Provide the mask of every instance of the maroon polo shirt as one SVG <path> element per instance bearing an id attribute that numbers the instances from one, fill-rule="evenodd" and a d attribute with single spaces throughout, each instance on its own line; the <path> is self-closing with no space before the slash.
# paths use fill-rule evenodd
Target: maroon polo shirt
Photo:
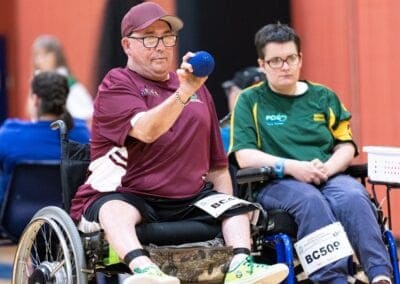
<path id="1" fill-rule="evenodd" d="M 212 97 L 206 87 L 202 86 L 191 98 L 190 102 L 183 110 L 181 114 L 171 128 L 153 143 L 144 143 L 127 135 L 131 127 L 130 121 L 137 114 L 148 110 L 158 105 L 175 92 L 179 85 L 178 76 L 174 73 L 170 73 L 170 79 L 164 82 L 158 82 L 145 79 L 127 68 L 117 68 L 110 71 L 106 76 L 99 87 L 98 93 L 95 99 L 91 138 L 91 175 L 84 185 L 80 186 L 76 195 L 72 202 L 71 213 L 73 219 L 78 220 L 88 205 L 104 193 L 113 191 L 126 192 L 149 196 L 171 198 L 181 198 L 193 196 L 199 192 L 204 184 L 204 177 L 211 168 L 227 166 L 227 160 L 220 137 L 218 121 Z"/>

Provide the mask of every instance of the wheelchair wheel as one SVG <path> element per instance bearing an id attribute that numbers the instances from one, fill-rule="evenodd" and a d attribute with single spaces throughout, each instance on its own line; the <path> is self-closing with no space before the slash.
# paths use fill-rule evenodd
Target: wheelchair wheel
<path id="1" fill-rule="evenodd" d="M 24 283 L 47 284 L 52 283 L 57 284 L 61 283 L 70 284 L 87 284 L 87 274 L 82 272 L 86 265 L 85 256 L 79 234 L 74 223 L 63 209 L 52 206 L 44 208 L 37 212 L 25 229 L 20 239 L 14 261 L 13 277 L 12 284 L 19 284 Z"/>

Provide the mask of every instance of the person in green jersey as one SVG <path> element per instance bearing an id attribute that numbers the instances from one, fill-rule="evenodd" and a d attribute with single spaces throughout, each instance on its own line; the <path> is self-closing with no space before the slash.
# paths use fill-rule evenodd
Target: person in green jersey
<path id="1" fill-rule="evenodd" d="M 269 166 L 274 168 L 277 178 L 259 191 L 257 201 L 267 209 L 281 208 L 290 213 L 298 225 L 298 241 L 320 229 L 326 230 L 333 223 L 340 222 L 371 283 L 391 283 L 392 269 L 381 235 L 367 191 L 358 181 L 343 173 L 358 152 L 351 133 L 350 124 L 351 115 L 334 92 L 327 87 L 307 81 L 299 80 L 303 62 L 299 37 L 293 29 L 286 25 L 278 23 L 264 26 L 255 34 L 255 44 L 258 55 L 258 63 L 266 75 L 267 81 L 245 89 L 238 97 L 231 119 L 230 158 L 235 158 L 240 167 L 256 167 Z M 347 283 L 348 267 L 348 254 L 326 264 L 308 275 L 313 282 L 324 283 Z M 312 263 L 319 255 L 315 254 L 306 256 L 307 264 Z M 319 245 L 317 241 L 314 245 L 317 250 Z"/>

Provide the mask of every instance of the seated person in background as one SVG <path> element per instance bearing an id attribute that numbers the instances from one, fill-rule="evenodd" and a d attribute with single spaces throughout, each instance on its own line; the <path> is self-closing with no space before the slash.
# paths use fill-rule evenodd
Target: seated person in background
<path id="1" fill-rule="evenodd" d="M 66 124 L 69 130 L 69 138 L 78 142 L 89 143 L 89 131 L 84 121 L 80 120 L 74 121 L 71 116 L 65 108 L 69 89 L 66 77 L 54 72 L 40 72 L 32 79 L 31 84 L 29 100 L 31 121 L 26 121 L 18 119 L 7 119 L 0 129 L 0 166 L 2 174 L 0 176 L 0 200 L 3 199 L 6 187 L 11 173 L 16 163 L 22 160 L 31 160 L 60 159 L 61 155 L 60 136 L 58 132 L 51 130 L 50 124 L 55 120 L 62 119 Z"/>
<path id="2" fill-rule="evenodd" d="M 127 67 L 111 69 L 100 84 L 94 106 L 93 125 L 91 136 L 91 160 L 88 179 L 78 190 L 72 202 L 71 216 L 78 224 L 78 228 L 82 231 L 103 229 L 110 244 L 134 273 L 124 283 L 180 283 L 180 279 L 164 274 L 148 257 L 137 237 L 135 226 L 140 223 L 203 219 L 209 220 L 210 215 L 193 205 L 199 200 L 219 192 L 232 194 L 232 186 L 227 168 L 228 164 L 222 145 L 215 108 L 210 94 L 204 84 L 206 77 L 196 77 L 191 74 L 192 66 L 186 61 L 194 54 L 188 53 L 183 58 L 183 62 L 177 72 L 170 72 L 178 31 L 184 25 L 179 18 L 169 15 L 156 3 L 145 2 L 131 8 L 121 22 L 122 47 L 127 56 Z M 244 205 L 234 210 L 229 210 L 212 222 L 222 222 L 222 230 L 226 245 L 234 248 L 234 255 L 224 283 L 277 283 L 283 280 L 289 272 L 285 264 L 270 265 L 254 264 L 250 253 L 251 243 L 248 213 L 254 209 L 252 205 Z"/>
<path id="3" fill-rule="evenodd" d="M 90 126 L 91 117 L 93 112 L 93 101 L 92 97 L 84 86 L 80 83 L 77 80 L 70 72 L 64 52 L 60 42 L 56 37 L 49 35 L 43 35 L 36 38 L 32 46 L 32 61 L 33 73 L 40 71 L 55 71 L 67 77 L 70 91 L 66 105 L 67 109 L 73 117 L 87 121 L 89 126 Z"/>
<path id="4" fill-rule="evenodd" d="M 289 212 L 294 218 L 298 226 L 298 240 L 326 226 L 338 221 L 342 224 L 350 242 L 371 283 L 391 283 L 392 268 L 367 191 L 358 181 L 343 173 L 357 153 L 357 148 L 353 140 L 349 123 L 351 116 L 333 91 L 321 85 L 299 80 L 302 63 L 302 56 L 299 37 L 289 26 L 278 23 L 264 26 L 254 35 L 259 65 L 265 72 L 268 81 L 242 92 L 236 103 L 232 119 L 232 135 L 230 153 L 235 156 L 240 167 L 274 167 L 278 179 L 274 179 L 258 192 L 258 201 L 267 209 L 279 208 Z M 348 267 L 348 257 L 343 257 L 338 260 L 326 265 L 310 275 L 311 280 L 318 283 L 347 283 Z"/>
<path id="5" fill-rule="evenodd" d="M 221 133 L 223 143 L 225 152 L 228 152 L 229 145 L 230 131 L 230 122 L 231 112 L 233 111 L 234 105 L 238 96 L 242 90 L 255 84 L 265 80 L 265 75 L 259 67 L 251 66 L 243 69 L 236 72 L 232 80 L 229 80 L 222 83 L 222 87 L 224 91 L 227 98 L 228 106 L 229 113 L 220 121 Z"/>

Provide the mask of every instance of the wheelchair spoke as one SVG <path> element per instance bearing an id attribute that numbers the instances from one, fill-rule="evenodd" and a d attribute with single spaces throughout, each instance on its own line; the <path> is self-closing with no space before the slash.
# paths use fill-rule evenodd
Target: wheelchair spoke
<path id="1" fill-rule="evenodd" d="M 53 268 L 53 270 L 50 275 L 52 279 L 58 271 L 65 265 L 65 260 L 63 260 L 63 261 L 59 263 L 56 267 Z"/>

